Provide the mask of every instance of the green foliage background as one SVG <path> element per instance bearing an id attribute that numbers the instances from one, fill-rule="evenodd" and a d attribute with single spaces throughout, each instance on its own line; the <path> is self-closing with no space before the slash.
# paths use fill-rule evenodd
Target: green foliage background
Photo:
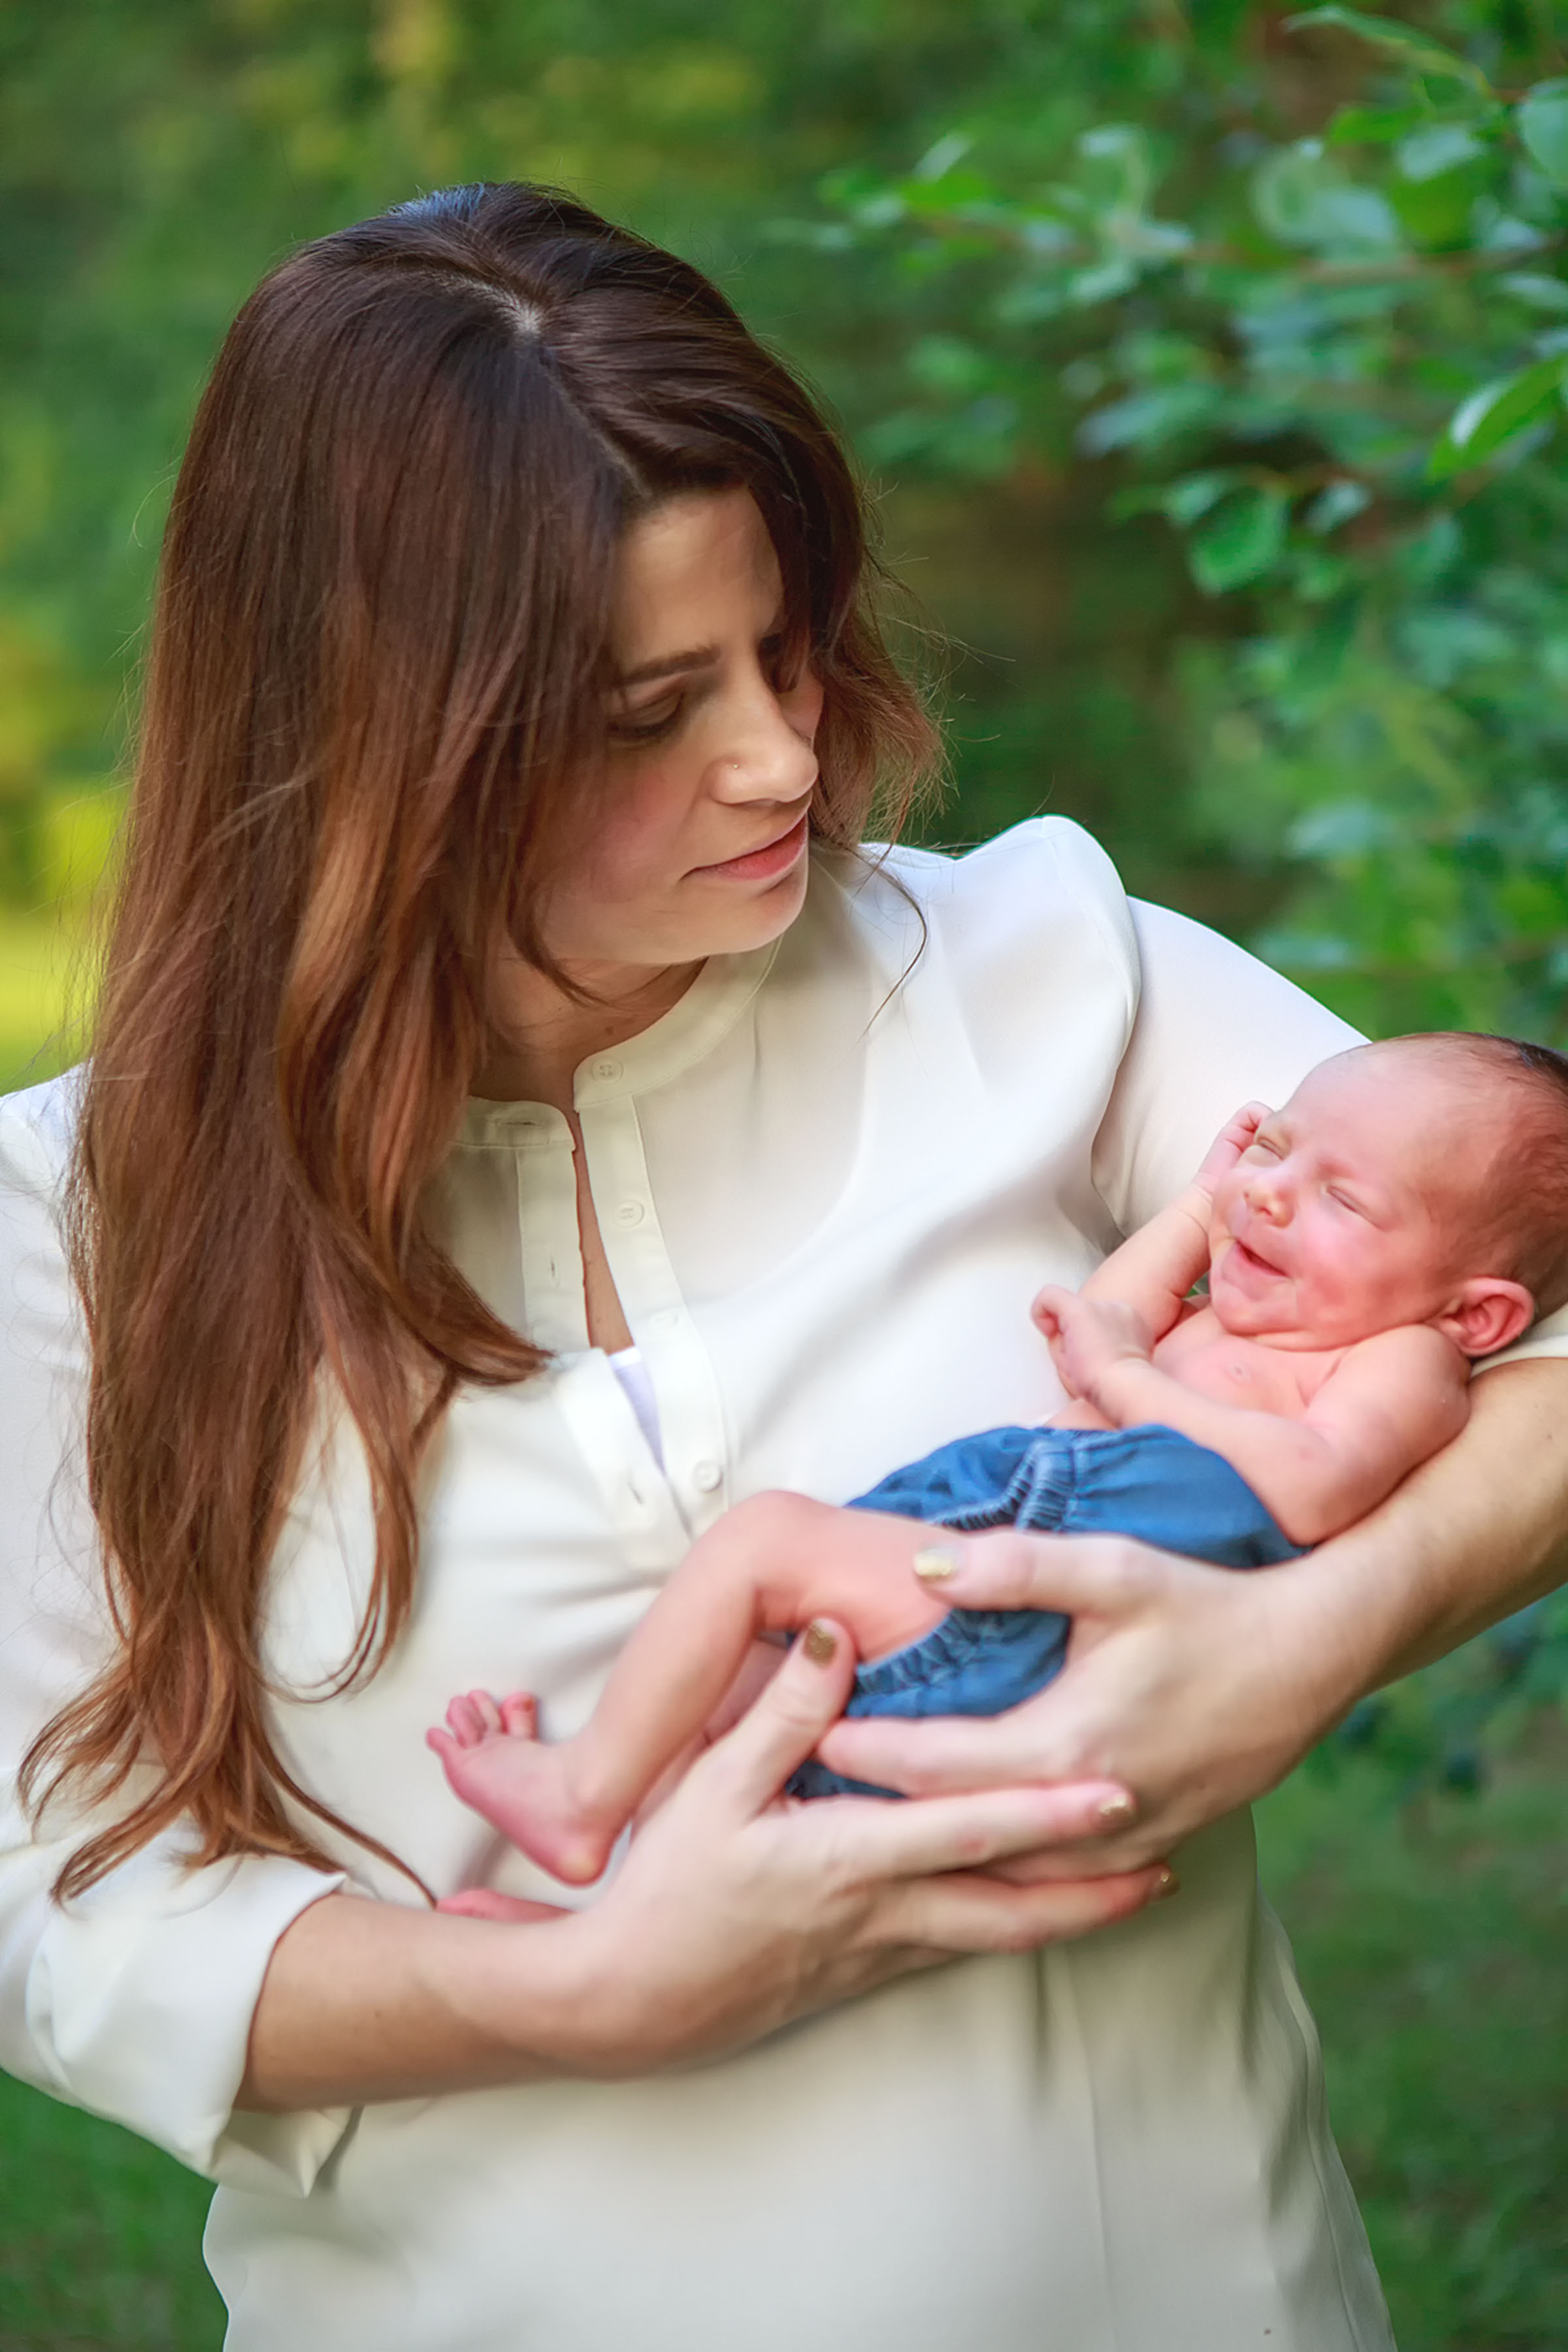
<path id="1" fill-rule="evenodd" d="M 114 828 L 147 597 L 170 481 L 200 382 L 230 315 L 262 268 L 295 242 L 426 186 L 481 175 L 555 180 L 696 257 L 827 394 L 880 496 L 889 553 L 952 646 L 947 695 L 954 788 L 931 837 L 962 843 L 1046 806 L 1079 815 L 1105 837 L 1131 884 L 1242 937 L 1373 1031 L 1453 1023 L 1568 1040 L 1568 24 L 1552 0 L 1395 0 L 1396 16 L 1213 0 L 5 0 L 0 49 L 0 1080 L 69 1057 L 65 992 Z M 1473 2352 L 1568 2343 L 1568 2275 L 1542 2184 L 1562 2167 L 1567 2032 L 1546 1953 L 1562 1900 L 1534 1877 L 1568 1639 L 1563 1608 L 1543 1607 L 1359 1714 L 1310 1784 L 1276 1801 L 1272 1853 L 1338 2062 L 1339 2112 L 1407 2345 Z M 212 2340 L 197 2288 L 82 2295 L 81 2263 L 142 2277 L 185 2206 L 151 2161 L 24 2097 L 0 2203 L 27 2215 L 0 2255 L 0 2352 L 18 2344 Z M 1496 2147 L 1464 2148 L 1442 2098 L 1453 2047 L 1506 1949 L 1507 2000 L 1540 2027 L 1517 2060 L 1500 2025 L 1468 2113 L 1513 2117 Z M 34 2192 L 57 2158 L 96 2185 L 100 2237 L 49 2236 Z M 1439 1981 L 1412 1939 L 1444 1936 L 1430 1876 L 1453 1870 L 1452 1965 Z"/>

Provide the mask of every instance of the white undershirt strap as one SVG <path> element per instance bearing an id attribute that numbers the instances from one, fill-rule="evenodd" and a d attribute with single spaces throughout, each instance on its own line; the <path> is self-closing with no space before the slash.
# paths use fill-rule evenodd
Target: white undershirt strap
<path id="1" fill-rule="evenodd" d="M 662 1438 L 657 1402 L 652 1382 L 639 1349 L 636 1345 L 610 1354 L 609 1361 L 625 1391 L 655 1460 L 663 1467 Z"/>

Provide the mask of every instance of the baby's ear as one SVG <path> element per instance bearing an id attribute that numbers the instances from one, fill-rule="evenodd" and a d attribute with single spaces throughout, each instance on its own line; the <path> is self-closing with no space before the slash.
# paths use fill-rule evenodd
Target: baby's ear
<path id="1" fill-rule="evenodd" d="M 1520 1338 L 1534 1318 L 1535 1309 L 1531 1294 L 1520 1283 L 1500 1277 L 1473 1277 L 1462 1284 L 1448 1309 L 1434 1319 L 1436 1326 L 1468 1357 L 1479 1359 L 1500 1350 Z"/>

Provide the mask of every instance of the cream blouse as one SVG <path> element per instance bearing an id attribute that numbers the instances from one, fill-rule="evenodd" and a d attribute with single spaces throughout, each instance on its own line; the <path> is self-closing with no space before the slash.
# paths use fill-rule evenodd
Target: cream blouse
<path id="1" fill-rule="evenodd" d="M 303 1786 L 401 1853 L 441 1893 L 477 1883 L 574 1902 L 456 1802 L 422 1739 L 453 1692 L 477 1684 L 539 1692 L 548 1734 L 584 1720 L 613 1657 L 691 1539 L 739 1497 L 779 1485 L 838 1500 L 959 1432 L 1047 1416 L 1059 1394 L 1026 1308 L 1042 1279 L 1073 1284 L 1185 1181 L 1225 1118 L 1249 1096 L 1276 1100 L 1352 1033 L 1275 974 L 1179 916 L 1127 904 L 1105 856 L 1070 824 L 1046 819 L 959 859 L 900 850 L 877 866 L 819 856 L 805 911 L 776 948 L 711 962 L 666 1018 L 577 1073 L 584 1150 L 611 1270 L 656 1402 L 662 1468 L 607 1358 L 587 1345 L 568 1124 L 541 1105 L 475 1103 L 443 1176 L 437 1212 L 460 1265 L 500 1313 L 554 1353 L 541 1377 L 454 1402 L 425 1481 L 418 1601 L 393 1658 L 363 1688 L 311 1702 L 347 1650 L 366 1590 L 373 1540 L 356 1445 L 329 1423 L 279 1547 L 267 1639 L 282 1750 Z M 563 2082 L 283 2118 L 231 2114 L 251 2011 L 274 1940 L 335 1878 L 267 1858 L 185 1872 L 171 1837 L 62 1912 L 47 1893 L 68 1845 L 36 1840 L 0 1785 L 0 2061 L 46 2091 L 124 2122 L 218 2181 L 206 2244 L 238 2352 L 1384 2352 L 1387 2324 L 1359 2221 L 1327 2129 L 1316 2042 L 1279 1928 L 1258 1900 L 1249 1817 L 1224 1821 L 1183 1852 L 1181 1899 L 1106 1932 L 1030 1957 L 964 1960 L 845 2004 L 722 2063 L 629 2084 Z M 68 1078 L 0 1106 L 0 1752 L 5 1770 L 104 1650 L 79 1455 L 83 1349 L 54 1223 L 75 1097 Z M 413 1900 L 407 1883 L 345 1843 L 342 1873 L 388 1903 Z"/>

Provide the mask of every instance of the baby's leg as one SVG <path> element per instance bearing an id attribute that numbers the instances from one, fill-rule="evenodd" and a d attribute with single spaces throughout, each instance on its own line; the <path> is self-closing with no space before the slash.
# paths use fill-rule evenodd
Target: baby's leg
<path id="1" fill-rule="evenodd" d="M 861 1655 L 878 1655 L 920 1637 L 946 1614 L 910 1571 L 924 1529 L 872 1513 L 840 1511 L 791 1494 L 759 1496 L 731 1512 L 694 1547 L 626 1644 L 590 1724 L 571 1739 L 548 1747 L 537 1740 L 532 1701 L 514 1696 L 499 1708 L 483 1693 L 453 1702 L 447 1730 L 428 1734 L 457 1794 L 557 1877 L 584 1884 L 602 1873 L 616 1838 L 663 1772 L 701 1732 L 729 1689 L 757 1634 L 796 1627 L 819 1613 L 845 1622 Z"/>

